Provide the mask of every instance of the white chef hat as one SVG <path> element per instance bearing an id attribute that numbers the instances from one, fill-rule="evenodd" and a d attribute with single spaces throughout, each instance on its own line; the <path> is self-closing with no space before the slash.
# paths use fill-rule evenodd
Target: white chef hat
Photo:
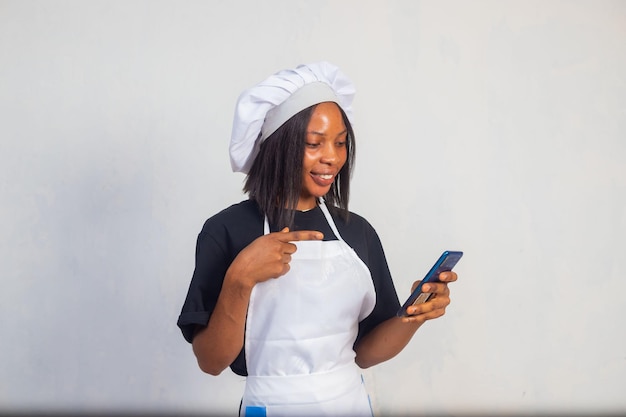
<path id="1" fill-rule="evenodd" d="M 229 150 L 232 170 L 236 172 L 248 173 L 263 141 L 293 116 L 302 110 L 316 104 L 329 101 L 337 103 L 351 120 L 352 114 L 351 105 L 355 92 L 352 82 L 335 66 L 327 62 L 316 62 L 277 72 L 259 84 L 243 92 L 237 101 Z"/>

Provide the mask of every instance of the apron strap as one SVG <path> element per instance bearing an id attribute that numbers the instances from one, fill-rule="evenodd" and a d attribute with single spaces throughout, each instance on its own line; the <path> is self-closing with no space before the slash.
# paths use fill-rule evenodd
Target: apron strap
<path id="1" fill-rule="evenodd" d="M 264 215 L 264 235 L 266 235 L 270 233 L 270 229 L 268 220 L 267 215 Z"/>
<path id="2" fill-rule="evenodd" d="M 320 197 L 319 200 L 319 205 L 327 221 L 333 232 L 339 241 L 340 240 L 341 242 L 345 242 L 344 241 L 339 232 L 326 205 L 325 204 L 324 199 Z"/>

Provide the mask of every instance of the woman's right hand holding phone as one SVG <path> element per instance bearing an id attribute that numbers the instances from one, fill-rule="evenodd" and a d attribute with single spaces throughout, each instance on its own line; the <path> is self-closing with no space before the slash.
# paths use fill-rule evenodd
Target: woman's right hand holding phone
<path id="1" fill-rule="evenodd" d="M 402 318 L 404 322 L 423 322 L 443 316 L 446 308 L 450 303 L 450 292 L 448 287 L 448 283 L 456 281 L 458 277 L 456 273 L 452 271 L 439 273 L 439 282 L 432 281 L 423 285 L 422 290 L 425 293 L 431 293 L 432 295 L 428 301 L 407 307 L 407 313 L 410 315 Z M 411 291 L 412 293 L 421 281 L 414 281 Z"/>

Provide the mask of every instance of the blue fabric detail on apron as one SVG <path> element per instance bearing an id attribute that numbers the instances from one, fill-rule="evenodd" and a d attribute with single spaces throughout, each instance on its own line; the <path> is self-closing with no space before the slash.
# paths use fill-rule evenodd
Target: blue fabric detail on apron
<path id="1" fill-rule="evenodd" d="M 253 406 L 247 406 L 245 410 L 245 417 L 266 417 L 266 409 L 265 407 Z"/>

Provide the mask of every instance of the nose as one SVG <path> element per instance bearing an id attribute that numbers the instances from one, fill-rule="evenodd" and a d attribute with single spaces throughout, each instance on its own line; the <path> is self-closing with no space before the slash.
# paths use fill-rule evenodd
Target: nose
<path id="1" fill-rule="evenodd" d="M 326 142 L 322 150 L 322 154 L 320 160 L 320 162 L 331 165 L 337 162 L 338 158 L 338 150 L 333 142 L 329 141 L 330 142 Z"/>

